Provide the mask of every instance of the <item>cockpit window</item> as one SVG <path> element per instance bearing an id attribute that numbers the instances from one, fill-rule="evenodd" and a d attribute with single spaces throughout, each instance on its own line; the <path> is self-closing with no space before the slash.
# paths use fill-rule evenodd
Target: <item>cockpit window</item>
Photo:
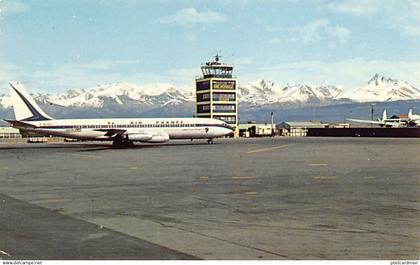
<path id="1" fill-rule="evenodd" d="M 229 129 L 234 130 L 234 128 L 230 125 L 225 122 L 223 122 L 222 126 Z"/>

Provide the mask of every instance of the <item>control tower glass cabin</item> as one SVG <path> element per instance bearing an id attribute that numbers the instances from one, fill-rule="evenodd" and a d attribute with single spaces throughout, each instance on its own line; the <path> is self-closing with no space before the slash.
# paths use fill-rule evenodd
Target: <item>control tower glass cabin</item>
<path id="1" fill-rule="evenodd" d="M 236 127 L 237 121 L 237 111 L 238 107 L 237 96 L 237 80 L 232 76 L 233 66 L 224 64 L 220 62 L 220 56 L 216 55 L 213 61 L 205 63 L 201 66 L 202 76 L 196 79 L 196 109 L 197 117 L 210 118 L 214 118 L 222 120 Z"/>

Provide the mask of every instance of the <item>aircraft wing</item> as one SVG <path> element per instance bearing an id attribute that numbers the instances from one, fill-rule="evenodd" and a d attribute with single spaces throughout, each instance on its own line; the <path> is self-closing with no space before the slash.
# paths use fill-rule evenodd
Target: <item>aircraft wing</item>
<path id="1" fill-rule="evenodd" d="M 352 121 L 360 123 L 376 124 L 384 125 L 385 123 L 381 121 L 364 120 L 354 119 L 347 119 L 348 121 Z"/>
<path id="2" fill-rule="evenodd" d="M 391 121 L 402 122 L 406 122 L 410 119 L 404 118 L 399 118 L 395 119 L 387 118 L 386 121 Z"/>
<path id="3" fill-rule="evenodd" d="M 95 131 L 97 131 L 106 132 L 105 136 L 109 136 L 112 137 L 117 135 L 121 135 L 125 133 L 127 131 L 123 129 L 114 129 L 110 128 L 108 129 L 95 129 Z"/>

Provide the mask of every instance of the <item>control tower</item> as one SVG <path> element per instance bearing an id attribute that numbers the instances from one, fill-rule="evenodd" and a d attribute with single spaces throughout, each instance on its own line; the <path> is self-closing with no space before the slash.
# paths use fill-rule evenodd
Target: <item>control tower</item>
<path id="1" fill-rule="evenodd" d="M 236 132 L 238 119 L 237 118 L 238 103 L 237 98 L 237 80 L 232 76 L 233 66 L 224 64 L 220 60 L 220 56 L 216 54 L 212 62 L 207 62 L 201 66 L 202 76 L 196 79 L 196 112 L 197 117 L 210 118 L 214 118 L 222 120 L 234 126 Z"/>

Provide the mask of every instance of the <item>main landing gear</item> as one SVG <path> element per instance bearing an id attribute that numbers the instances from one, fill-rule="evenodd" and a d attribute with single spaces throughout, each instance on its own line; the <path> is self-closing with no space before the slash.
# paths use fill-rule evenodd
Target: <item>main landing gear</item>
<path id="1" fill-rule="evenodd" d="M 112 143 L 113 148 L 119 148 L 130 147 L 134 146 L 133 142 L 128 140 L 129 139 L 122 137 L 124 136 L 118 135 L 114 137 L 113 144 Z"/>
<path id="2" fill-rule="evenodd" d="M 209 144 L 213 144 L 213 139 L 211 138 L 209 139 L 208 139 L 207 143 Z"/>

